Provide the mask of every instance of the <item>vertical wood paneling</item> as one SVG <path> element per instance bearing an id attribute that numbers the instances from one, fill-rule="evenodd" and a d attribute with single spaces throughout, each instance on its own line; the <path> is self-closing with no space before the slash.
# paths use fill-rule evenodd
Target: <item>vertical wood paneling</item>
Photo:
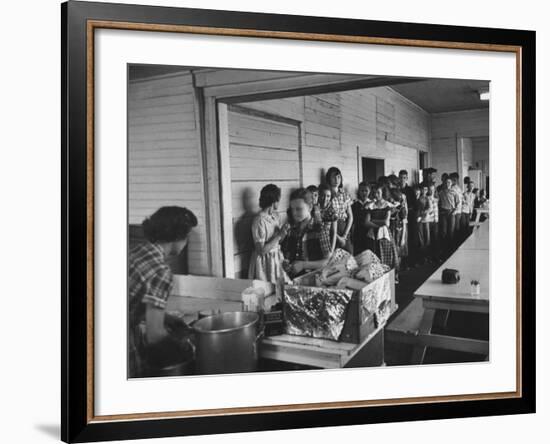
<path id="1" fill-rule="evenodd" d="M 128 125 L 129 223 L 138 224 L 162 206 L 172 205 L 185 206 L 196 214 L 199 224 L 191 233 L 189 239 L 189 272 L 195 274 L 209 274 L 204 195 L 202 179 L 202 162 L 199 147 L 199 137 L 195 113 L 194 91 L 190 74 L 184 73 L 175 76 L 131 82 L 128 87 Z"/>

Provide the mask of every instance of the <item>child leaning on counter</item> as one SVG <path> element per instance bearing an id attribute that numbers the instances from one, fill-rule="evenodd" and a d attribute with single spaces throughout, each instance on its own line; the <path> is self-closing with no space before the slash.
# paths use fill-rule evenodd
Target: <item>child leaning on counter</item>
<path id="1" fill-rule="evenodd" d="M 285 262 L 285 267 L 288 274 L 292 278 L 304 273 L 307 270 L 322 268 L 327 262 L 330 256 L 332 247 L 331 243 L 330 232 L 326 230 L 322 224 L 316 223 L 311 214 L 313 206 L 312 193 L 302 187 L 292 192 L 290 196 L 289 220 L 290 224 L 289 232 L 282 245 Z"/>

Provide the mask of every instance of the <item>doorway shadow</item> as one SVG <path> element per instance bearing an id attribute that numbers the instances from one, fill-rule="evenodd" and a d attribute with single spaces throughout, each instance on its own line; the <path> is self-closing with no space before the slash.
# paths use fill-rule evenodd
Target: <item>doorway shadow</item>
<path id="1" fill-rule="evenodd" d="M 236 275 L 235 278 L 247 279 L 250 260 L 254 245 L 251 229 L 253 221 L 258 212 L 258 205 L 256 193 L 251 187 L 247 187 L 242 191 L 241 198 L 241 209 L 243 212 L 239 218 L 234 223 L 234 254 L 239 256 L 240 262 L 239 270 Z"/>

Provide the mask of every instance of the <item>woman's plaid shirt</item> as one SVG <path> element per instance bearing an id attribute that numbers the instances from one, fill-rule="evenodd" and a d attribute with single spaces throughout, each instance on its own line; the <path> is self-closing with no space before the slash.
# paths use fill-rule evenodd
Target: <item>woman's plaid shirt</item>
<path id="1" fill-rule="evenodd" d="M 145 312 L 145 304 L 150 303 L 159 308 L 164 309 L 168 298 L 171 293 L 173 282 L 172 273 L 165 261 L 163 249 L 159 245 L 149 242 L 145 242 L 132 248 L 129 254 L 129 278 L 128 282 L 129 292 L 129 301 L 130 321 L 135 325 L 144 318 Z"/>

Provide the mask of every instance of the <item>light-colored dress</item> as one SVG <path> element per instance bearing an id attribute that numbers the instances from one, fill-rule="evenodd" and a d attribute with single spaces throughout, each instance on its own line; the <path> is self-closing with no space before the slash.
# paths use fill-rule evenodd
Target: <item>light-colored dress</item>
<path id="1" fill-rule="evenodd" d="M 258 254 L 254 248 L 249 267 L 249 278 L 261 280 L 276 283 L 281 278 L 288 280 L 287 276 L 283 269 L 283 261 L 284 259 L 279 242 L 278 244 L 265 254 Z M 270 215 L 264 212 L 260 212 L 255 218 L 251 230 L 255 246 L 257 242 L 264 244 L 268 243 L 280 230 L 280 220 L 276 214 Z"/>

